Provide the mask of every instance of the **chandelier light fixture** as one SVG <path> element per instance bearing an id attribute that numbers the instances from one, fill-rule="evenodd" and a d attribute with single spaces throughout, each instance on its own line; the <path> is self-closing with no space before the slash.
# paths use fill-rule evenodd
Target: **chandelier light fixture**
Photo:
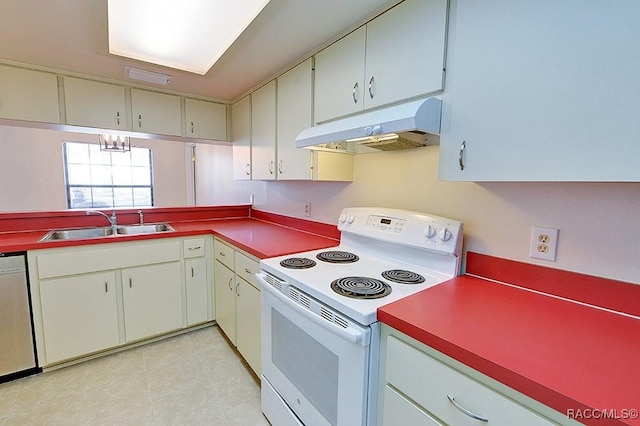
<path id="1" fill-rule="evenodd" d="M 127 152 L 131 150 L 130 138 L 125 136 L 118 135 L 104 134 L 99 135 L 100 147 L 100 151 L 117 152 Z"/>

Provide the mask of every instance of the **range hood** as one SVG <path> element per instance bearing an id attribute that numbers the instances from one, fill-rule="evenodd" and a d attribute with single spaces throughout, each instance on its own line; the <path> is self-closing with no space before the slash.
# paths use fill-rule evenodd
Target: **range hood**
<path id="1" fill-rule="evenodd" d="M 426 146 L 429 134 L 438 135 L 440 131 L 441 111 L 442 100 L 436 98 L 429 98 L 413 101 L 325 123 L 305 129 L 296 137 L 296 147 L 352 153 L 362 153 L 410 149 Z"/>

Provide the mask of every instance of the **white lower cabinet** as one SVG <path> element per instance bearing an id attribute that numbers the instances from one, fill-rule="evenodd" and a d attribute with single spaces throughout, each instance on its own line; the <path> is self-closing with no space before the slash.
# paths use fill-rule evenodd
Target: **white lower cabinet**
<path id="1" fill-rule="evenodd" d="M 112 271 L 46 280 L 40 283 L 40 301 L 42 321 L 44 328 L 47 362 L 51 363 L 119 345 L 118 309 L 116 291 L 116 274 Z"/>
<path id="2" fill-rule="evenodd" d="M 447 362 L 448 357 L 386 326 L 383 326 L 381 351 L 378 416 L 380 424 L 384 426 L 405 425 L 468 425 L 485 424 L 510 426 L 515 425 L 523 425 L 532 426 L 557 424 L 526 406 L 527 397 L 510 388 L 507 395 L 478 380 L 482 374 L 476 371 L 473 378 Z M 535 401 L 531 400 L 537 411 L 542 407 L 551 413 L 557 413 Z"/>
<path id="3" fill-rule="evenodd" d="M 214 252 L 215 262 L 214 271 L 215 303 L 216 321 L 225 334 L 238 350 L 255 373 L 260 377 L 261 371 L 260 316 L 260 290 L 254 276 L 259 270 L 259 261 L 216 239 L 214 243 Z"/>
<path id="4" fill-rule="evenodd" d="M 213 320 L 213 306 L 210 267 L 207 254 L 211 251 L 211 236 L 190 239 L 170 238 L 137 242 L 114 243 L 29 251 L 28 256 L 35 333 L 39 365 L 43 367 L 86 356 L 141 340 L 174 332 Z"/>
<path id="5" fill-rule="evenodd" d="M 170 263 L 129 268 L 122 270 L 124 314 L 126 342 L 130 342 L 181 328 L 182 324 L 182 288 L 180 276 L 180 263 L 175 261 Z"/>

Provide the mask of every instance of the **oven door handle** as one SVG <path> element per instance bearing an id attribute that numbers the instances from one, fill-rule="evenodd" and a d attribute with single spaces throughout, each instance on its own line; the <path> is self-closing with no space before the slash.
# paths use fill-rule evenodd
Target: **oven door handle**
<path id="1" fill-rule="evenodd" d="M 263 278 L 261 272 L 254 276 L 261 282 L 263 291 L 268 291 L 271 295 L 275 296 L 278 301 L 284 304 L 312 322 L 317 325 L 353 344 L 357 344 L 365 347 L 370 344 L 370 331 L 367 329 L 359 330 L 352 327 L 344 328 L 334 323 L 327 320 L 286 297 L 286 296 L 273 287 Z"/>

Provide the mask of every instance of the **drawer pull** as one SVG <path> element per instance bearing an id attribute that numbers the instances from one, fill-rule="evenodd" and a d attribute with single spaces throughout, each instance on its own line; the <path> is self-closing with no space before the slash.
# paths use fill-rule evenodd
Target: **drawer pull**
<path id="1" fill-rule="evenodd" d="M 447 397 L 452 404 L 453 404 L 455 408 L 462 412 L 464 414 L 470 417 L 483 422 L 487 422 L 490 421 L 486 418 L 474 413 L 463 407 L 456 401 L 454 397 L 447 395 Z"/>
<path id="2" fill-rule="evenodd" d="M 245 272 L 248 274 L 252 274 L 252 272 L 247 268 L 245 268 Z"/>
<path id="3" fill-rule="evenodd" d="M 220 251 L 219 254 L 220 256 L 225 257 L 226 256 L 224 252 Z"/>
<path id="4" fill-rule="evenodd" d="M 196 246 L 198 247 L 190 247 L 187 249 L 192 251 L 195 250 L 199 250 L 203 247 L 199 246 Z M 225 254 L 220 253 L 223 255 Z"/>

